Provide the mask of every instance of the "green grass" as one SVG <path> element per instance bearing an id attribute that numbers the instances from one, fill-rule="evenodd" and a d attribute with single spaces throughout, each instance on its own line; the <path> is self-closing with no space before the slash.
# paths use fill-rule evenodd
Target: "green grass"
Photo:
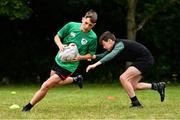
<path id="1" fill-rule="evenodd" d="M 159 94 L 155 91 L 150 90 L 138 91 L 137 90 L 136 94 L 144 107 L 143 109 L 129 109 L 130 101 L 128 97 L 125 92 L 119 84 L 108 84 L 104 85 L 96 84 L 85 84 L 83 89 L 79 89 L 76 85 L 69 85 L 57 88 L 54 88 L 50 90 L 45 98 L 33 108 L 30 112 L 26 113 L 21 111 L 23 105 L 27 103 L 36 91 L 41 86 L 0 86 L 0 119 L 109 119 L 169 119 L 180 119 L 180 86 L 167 86 L 166 93 L 166 98 L 164 102 L 160 102 Z M 21 109 L 8 109 L 12 104 L 16 104 L 20 105 Z M 107 99 L 107 96 L 112 96 L 115 98 L 112 100 Z M 12 91 L 16 91 L 15 95 L 11 94 Z"/>

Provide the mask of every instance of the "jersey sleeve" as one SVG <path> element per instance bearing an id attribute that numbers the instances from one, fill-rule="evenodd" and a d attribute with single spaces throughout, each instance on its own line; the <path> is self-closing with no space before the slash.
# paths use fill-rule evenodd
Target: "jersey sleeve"
<path id="1" fill-rule="evenodd" d="M 57 35 L 61 38 L 63 38 L 68 35 L 69 32 L 68 32 L 71 27 L 71 22 L 68 23 L 61 28 L 57 33 Z"/>
<path id="2" fill-rule="evenodd" d="M 121 42 L 120 42 L 116 44 L 112 51 L 107 54 L 101 59 L 99 61 L 102 63 L 104 63 L 111 60 L 117 55 L 124 49 L 124 44 Z"/>
<path id="3" fill-rule="evenodd" d="M 102 53 L 96 55 L 96 59 L 100 60 L 101 59 L 107 54 L 108 54 L 108 51 L 106 51 Z"/>

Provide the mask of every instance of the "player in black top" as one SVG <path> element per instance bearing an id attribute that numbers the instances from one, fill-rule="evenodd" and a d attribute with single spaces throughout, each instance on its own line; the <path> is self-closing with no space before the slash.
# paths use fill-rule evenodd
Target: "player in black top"
<path id="1" fill-rule="evenodd" d="M 110 32 L 106 30 L 100 37 L 99 41 L 100 43 L 106 51 L 104 53 L 96 55 L 93 56 L 94 59 L 100 59 L 99 61 L 91 65 L 90 65 L 86 68 L 86 72 L 97 67 L 97 66 L 105 63 L 114 59 L 118 59 L 118 62 L 127 61 L 132 62 L 132 64 L 126 69 L 124 73 L 122 73 L 119 77 L 119 79 L 123 87 L 127 93 L 131 100 L 131 107 L 135 107 L 142 108 L 142 106 L 137 98 L 135 94 L 135 90 L 140 89 L 151 89 L 155 90 L 159 92 L 161 98 L 161 102 L 163 102 L 165 97 L 165 84 L 164 82 L 154 83 L 147 83 L 139 82 L 148 71 L 150 71 L 153 65 L 154 61 L 154 59 L 152 55 L 148 49 L 143 45 L 135 41 L 130 40 L 118 39 Z"/>

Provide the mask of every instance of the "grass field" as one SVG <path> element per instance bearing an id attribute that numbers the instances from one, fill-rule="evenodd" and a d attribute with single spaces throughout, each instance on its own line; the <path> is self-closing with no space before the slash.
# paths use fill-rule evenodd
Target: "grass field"
<path id="1" fill-rule="evenodd" d="M 107 84 L 103 85 L 97 84 L 85 84 L 83 89 L 79 89 L 76 85 L 69 85 L 57 88 L 51 89 L 45 98 L 39 103 L 28 113 L 21 112 L 22 107 L 25 104 L 29 101 L 32 96 L 41 85 L 32 86 L 34 85 L 28 86 L 0 86 L 0 119 L 81 119 L 85 120 L 92 119 L 149 119 L 180 119 L 180 85 L 175 86 L 171 85 L 167 86 L 166 91 L 166 98 L 164 102 L 160 102 L 159 94 L 155 91 L 149 90 L 141 91 L 137 91 L 136 93 L 139 99 L 145 108 L 141 109 L 135 109 L 129 108 L 130 105 L 130 101 L 126 94 L 122 88 L 119 84 Z M 17 109 L 8 109 L 13 104 L 18 104 L 21 108 Z M 112 96 L 114 99 L 107 99 L 108 96 Z M 12 90 L 16 92 L 16 94 L 11 94 Z"/>

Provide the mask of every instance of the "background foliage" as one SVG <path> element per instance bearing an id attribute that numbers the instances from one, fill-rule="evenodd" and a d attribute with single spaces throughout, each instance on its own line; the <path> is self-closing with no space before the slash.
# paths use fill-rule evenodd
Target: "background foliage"
<path id="1" fill-rule="evenodd" d="M 0 81 L 5 84 L 12 83 L 29 83 L 42 82 L 49 76 L 49 72 L 55 56 L 58 50 L 53 40 L 55 34 L 64 24 L 70 21 L 74 21 L 81 22 L 81 19 L 86 11 L 90 9 L 93 9 L 98 12 L 99 20 L 94 30 L 98 36 L 103 32 L 107 30 L 111 31 L 119 38 L 126 38 L 127 34 L 127 20 L 126 18 L 128 9 L 126 0 L 74 0 L 56 0 L 52 1 L 46 0 L 0 0 L 0 38 L 1 42 L 0 47 Z M 142 28 L 137 32 L 136 39 L 137 41 L 142 43 L 148 47 L 153 54 L 156 60 L 156 63 L 151 75 L 145 80 L 152 81 L 162 80 L 165 81 L 170 81 L 174 80 L 179 81 L 178 77 L 180 73 L 179 43 L 180 39 L 179 33 L 180 33 L 180 12 L 180 3 L 175 0 L 158 0 L 154 1 L 150 0 L 146 0 L 142 1 L 138 1 L 136 8 L 136 20 L 137 24 L 147 17 L 148 19 Z M 91 71 L 88 75 L 84 72 L 87 65 L 91 63 L 83 61 L 75 75 L 81 73 L 85 76 L 86 80 L 91 83 L 94 82 L 102 83 L 106 82 L 108 83 L 117 81 L 119 75 L 124 68 L 124 64 L 120 65 L 122 67 L 108 63 L 104 66 L 100 66 L 96 71 Z M 101 46 L 98 46 L 97 53 L 102 52 Z"/>

